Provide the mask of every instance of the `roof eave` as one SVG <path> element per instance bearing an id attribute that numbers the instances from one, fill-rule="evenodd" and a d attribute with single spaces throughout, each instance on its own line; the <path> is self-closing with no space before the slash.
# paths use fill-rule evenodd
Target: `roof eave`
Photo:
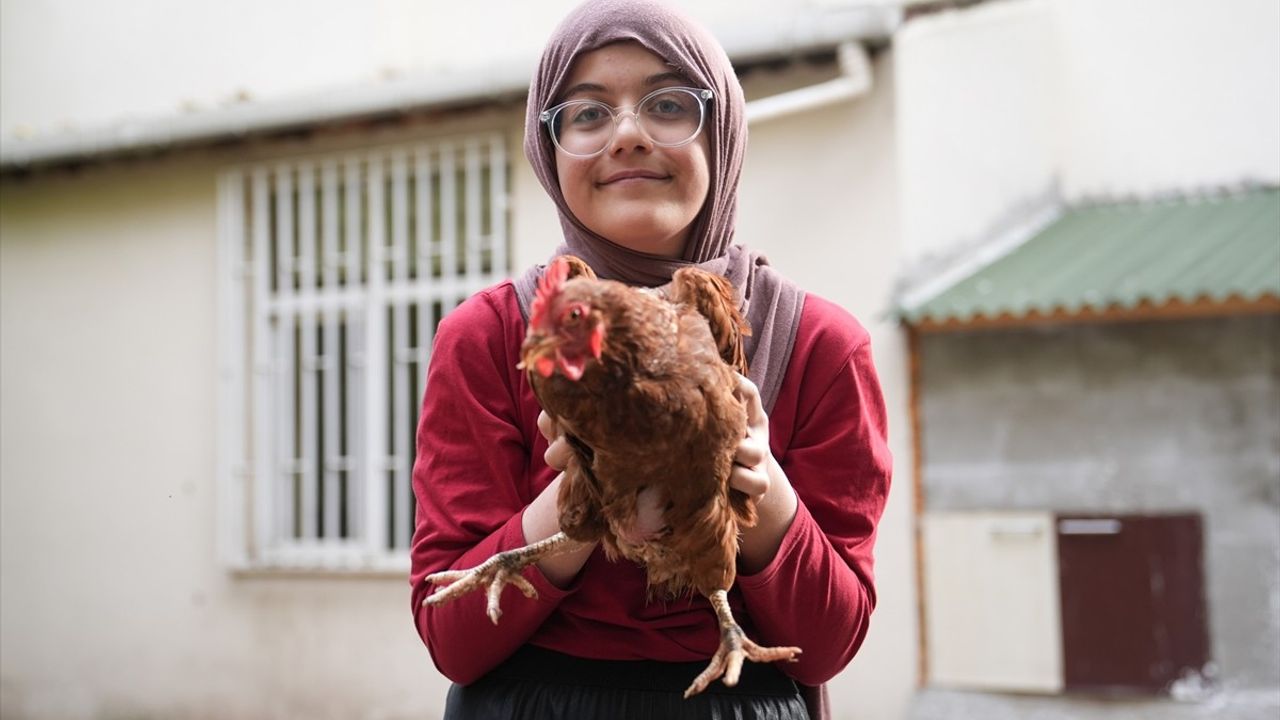
<path id="1" fill-rule="evenodd" d="M 978 314 L 970 317 L 900 316 L 901 323 L 912 330 L 924 333 L 938 333 L 1029 328 L 1034 327 L 1189 319 L 1251 315 L 1280 314 L 1280 296 L 1267 293 L 1249 299 L 1235 295 L 1220 299 L 1201 297 L 1191 300 L 1171 297 L 1158 301 L 1144 300 L 1132 305 L 1111 304 L 1101 308 L 1090 305 L 1074 308 L 1057 308 L 1047 311 L 1034 309 L 1021 313 L 1004 312 L 994 315 Z"/>
<path id="2" fill-rule="evenodd" d="M 536 58 L 525 58 L 505 64 L 451 73 L 400 78 L 325 92 L 261 102 L 248 102 L 205 112 L 120 122 L 79 131 L 26 138 L 6 138 L 0 145 L 0 171 L 5 172 L 208 144 L 285 131 L 319 127 L 374 117 L 458 108 L 522 102 Z M 759 23 L 719 29 L 726 49 L 735 64 L 743 65 L 831 50 L 846 42 L 887 39 L 903 19 L 900 7 L 858 6 L 834 12 L 800 14 L 788 28 L 772 23 Z"/>
<path id="3" fill-rule="evenodd" d="M 445 110 L 454 107 L 509 103 L 522 99 L 528 76 L 507 70 L 492 70 L 478 73 L 391 80 L 382 83 L 265 102 L 249 102 L 200 113 L 117 123 L 72 133 L 5 141 L 0 148 L 0 168 L 4 171 L 199 145 L 375 117 L 427 110 Z"/>

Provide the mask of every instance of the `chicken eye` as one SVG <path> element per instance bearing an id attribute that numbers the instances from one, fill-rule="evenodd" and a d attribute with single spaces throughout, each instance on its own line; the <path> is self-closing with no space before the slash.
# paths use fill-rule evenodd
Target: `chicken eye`
<path id="1" fill-rule="evenodd" d="M 580 302 L 575 302 L 567 305 L 561 312 L 559 321 L 568 327 L 578 327 L 584 323 L 589 312 L 589 306 Z"/>

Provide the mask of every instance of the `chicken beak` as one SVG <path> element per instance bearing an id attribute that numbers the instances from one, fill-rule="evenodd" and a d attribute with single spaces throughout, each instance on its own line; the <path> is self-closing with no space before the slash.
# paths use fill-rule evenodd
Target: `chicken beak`
<path id="1" fill-rule="evenodd" d="M 562 353 L 560 343 L 553 337 L 540 337 L 522 350 L 522 358 L 516 368 L 523 370 L 531 370 L 546 378 L 554 374 L 557 369 L 569 380 L 576 381 L 582 378 L 585 373 L 587 358 L 581 355 L 567 356 Z M 597 342 L 593 340 L 590 350 L 598 358 L 599 347 Z"/>
<path id="2" fill-rule="evenodd" d="M 566 378 L 572 381 L 577 381 L 583 376 L 585 369 L 585 359 L 579 356 L 571 358 L 566 357 L 557 352 L 557 364 Z"/>
<path id="3" fill-rule="evenodd" d="M 517 369 L 524 370 L 534 370 L 544 377 L 548 377 L 554 372 L 555 364 L 554 356 L 557 352 L 556 347 L 557 343 L 551 337 L 540 337 L 536 341 L 522 349 L 521 361 L 517 365 Z"/>

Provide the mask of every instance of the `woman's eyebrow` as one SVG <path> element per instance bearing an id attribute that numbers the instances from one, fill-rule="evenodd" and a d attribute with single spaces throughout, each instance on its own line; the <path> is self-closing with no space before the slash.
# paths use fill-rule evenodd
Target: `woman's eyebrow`
<path id="1" fill-rule="evenodd" d="M 667 71 L 649 76 L 646 80 L 646 84 L 650 86 L 656 85 L 660 83 L 673 80 L 678 82 L 687 83 L 689 82 L 685 76 L 675 71 Z"/>
<path id="2" fill-rule="evenodd" d="M 605 87 L 601 85 L 593 83 L 578 83 L 567 90 L 562 95 L 566 98 L 576 94 L 592 92 L 598 93 L 602 93 L 606 91 Z"/>
<path id="3" fill-rule="evenodd" d="M 568 98 L 577 94 L 588 93 L 605 93 L 608 89 L 604 86 L 597 83 L 583 82 L 569 88 L 562 94 L 562 98 Z M 688 83 L 688 79 L 683 75 L 674 71 L 665 71 L 647 77 L 644 82 L 648 86 L 652 86 L 669 81 Z"/>

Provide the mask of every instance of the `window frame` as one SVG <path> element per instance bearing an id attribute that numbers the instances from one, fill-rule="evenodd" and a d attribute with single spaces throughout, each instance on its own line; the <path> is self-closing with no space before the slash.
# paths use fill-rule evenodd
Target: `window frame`
<path id="1" fill-rule="evenodd" d="M 413 513 L 411 482 L 414 432 L 435 328 L 441 318 L 469 295 L 510 276 L 511 176 L 504 134 L 488 132 L 361 150 L 287 157 L 226 167 L 217 177 L 218 417 L 216 450 L 218 557 L 232 570 L 273 570 L 407 572 Z"/>

